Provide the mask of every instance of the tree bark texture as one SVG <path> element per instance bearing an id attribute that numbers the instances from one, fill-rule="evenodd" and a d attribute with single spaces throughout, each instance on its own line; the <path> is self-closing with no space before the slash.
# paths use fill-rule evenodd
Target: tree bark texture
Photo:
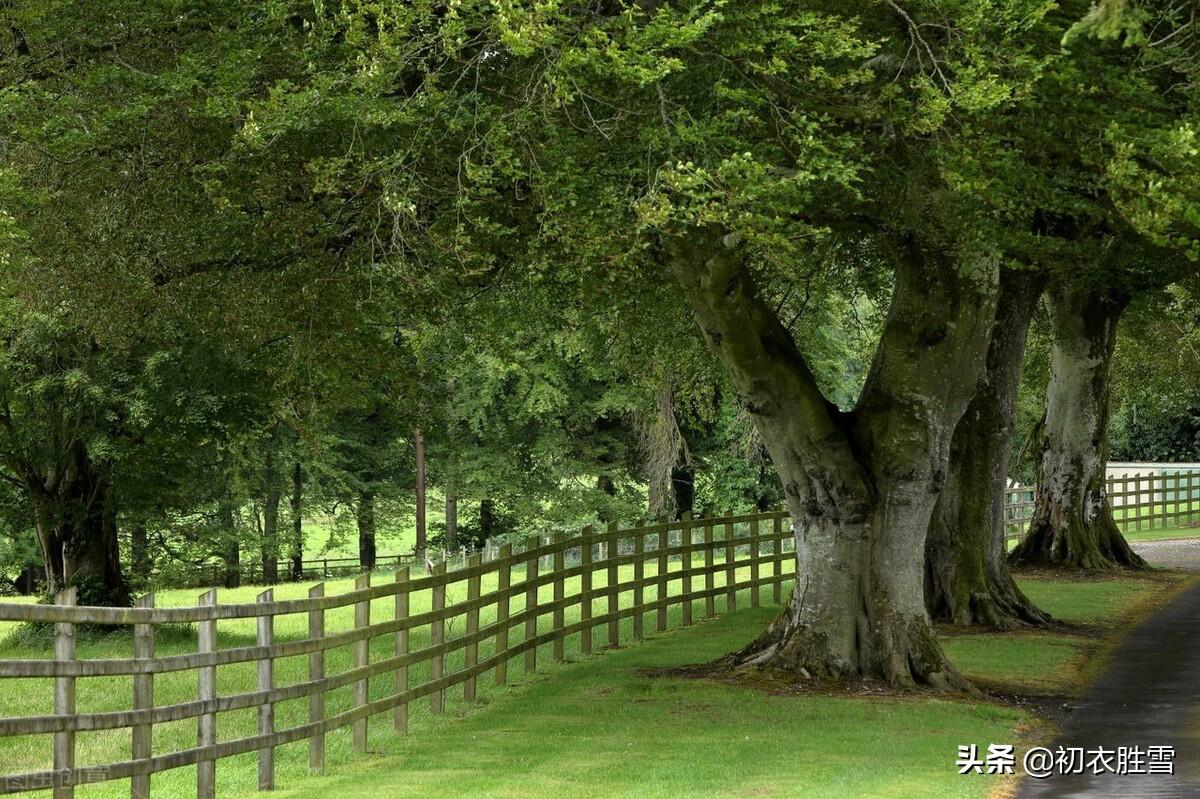
<path id="1" fill-rule="evenodd" d="M 924 545 L 936 499 L 944 483 L 952 434 L 982 373 L 996 302 L 998 271 L 994 260 L 981 257 L 965 262 L 909 238 L 895 242 L 895 287 L 889 316 L 860 400 L 852 412 L 841 412 L 823 396 L 791 336 L 756 291 L 746 253 L 721 232 L 705 229 L 667 243 L 667 263 L 681 284 L 708 343 L 729 369 L 779 472 L 795 525 L 797 580 L 787 607 L 762 636 L 729 660 L 733 666 L 783 668 L 802 678 L 870 677 L 900 686 L 925 685 L 946 689 L 971 689 L 943 654 L 923 602 Z"/>
<path id="2" fill-rule="evenodd" d="M 34 504 L 35 524 L 46 570 L 48 593 L 52 595 L 71 585 L 78 586 L 78 601 L 80 605 L 124 606 L 131 603 L 130 590 L 121 569 L 115 499 L 108 476 L 90 457 L 83 444 L 78 442 L 70 448 L 66 467 L 49 483 L 37 481 L 31 486 Z"/>
<path id="3" fill-rule="evenodd" d="M 1012 579 L 1007 562 L 1005 517 L 1008 459 L 1014 428 L 1022 362 L 1029 325 L 1046 282 L 1043 272 L 1005 269 L 1001 274 L 999 299 L 984 371 L 968 408 L 953 434 L 946 484 L 938 498 L 926 543 L 925 596 L 929 614 L 936 621 L 962 625 L 979 625 L 1002 629 L 1025 625 L 1044 625 L 1051 617 L 1031 603 Z"/>
<path id="4" fill-rule="evenodd" d="M 1112 516 L 1105 485 L 1112 356 L 1115 349 L 1118 322 L 1130 299 L 1126 293 L 1076 280 L 1064 280 L 1052 284 L 1045 298 L 1054 333 L 1050 380 L 1039 445 L 1035 507 L 1028 534 L 1010 556 L 1011 563 L 1030 567 L 1102 570 L 1147 568 L 1144 560 L 1130 549 Z"/>

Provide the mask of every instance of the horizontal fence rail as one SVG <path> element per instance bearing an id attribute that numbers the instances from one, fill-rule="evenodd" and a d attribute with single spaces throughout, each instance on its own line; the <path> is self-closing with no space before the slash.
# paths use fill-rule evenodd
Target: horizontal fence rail
<path id="1" fill-rule="evenodd" d="M 264 581 L 264 573 L 260 562 L 252 561 L 232 567 L 220 561 L 168 567 L 150 577 L 150 583 L 160 588 L 176 588 L 228 584 L 232 579 L 238 584 L 256 584 Z M 302 558 L 298 577 L 295 568 L 295 562 L 289 559 L 276 561 L 274 583 L 282 583 L 356 575 L 364 571 L 361 559 L 357 557 Z M 382 554 L 375 557 L 375 569 L 411 566 L 421 560 L 411 554 Z"/>
<path id="2" fill-rule="evenodd" d="M 619 646 L 622 621 L 632 619 L 633 639 L 642 639 L 647 623 L 660 632 L 668 627 L 668 610 L 678 604 L 683 626 L 737 606 L 739 591 L 758 607 L 764 588 L 778 604 L 784 583 L 795 575 L 794 542 L 785 510 L 595 530 L 589 527 L 576 536 L 530 541 L 517 551 L 510 545 L 472 555 L 458 569 L 441 562 L 419 577 L 402 567 L 391 579 L 373 585 L 371 573 L 359 576 L 352 591 L 326 596 L 323 583 L 313 587 L 303 599 L 277 600 L 269 589 L 251 603 L 219 605 L 215 588 L 190 607 L 157 607 L 151 593 L 129 608 L 76 607 L 74 591 L 59 594 L 54 605 L 0 604 L 0 621 L 44 622 L 56 625 L 53 659 L 0 659 L 0 678 L 40 678 L 54 681 L 54 714 L 0 718 L 0 736 L 52 735 L 53 769 L 0 776 L 0 793 L 52 789 L 56 798 L 73 796 L 76 785 L 129 778 L 134 799 L 150 796 L 152 774 L 195 764 L 197 796 L 214 797 L 219 759 L 257 751 L 259 789 L 274 788 L 276 747 L 308 739 L 310 770 L 324 771 L 326 734 L 350 725 L 354 750 L 367 751 L 369 718 L 390 711 L 396 732 L 407 731 L 409 704 L 427 697 L 431 713 L 444 712 L 446 690 L 461 684 L 464 700 L 474 700 L 479 678 L 492 671 L 497 686 L 507 683 L 509 662 L 519 657 L 527 673 L 536 671 L 540 647 L 549 646 L 554 661 L 564 660 L 563 639 L 578 634 L 581 653 L 592 652 L 598 630 L 607 646 Z M 77 625 L 132 625 L 133 658 L 77 659 L 74 641 Z M 133 697 L 129 710 L 76 713 L 75 694 L 78 679 L 130 677 Z M 76 764 L 75 733 L 129 728 L 130 760 L 86 765 Z M 154 676 L 183 671 L 197 673 L 195 700 L 165 704 L 154 703 Z M 155 629 L 182 623 L 196 624 L 195 653 L 155 656 Z M 195 746 L 156 754 L 152 746 L 154 726 L 196 718 Z M 225 694 L 218 692 L 217 668 L 240 663 L 255 664 L 257 690 Z M 240 710 L 257 712 L 257 734 L 228 740 L 217 739 L 221 715 Z M 254 644 L 220 648 L 217 635 L 219 621 L 254 619 Z M 276 704 L 307 698 L 307 723 L 277 729 Z M 280 659 L 306 655 L 307 680 L 278 685 Z M 306 638 L 276 641 L 276 621 L 291 614 L 306 617 Z M 350 709 L 327 713 L 325 695 L 345 685 L 354 690 Z M 326 611 L 354 608 L 353 628 L 327 633 Z M 329 674 L 326 655 L 340 646 L 353 650 L 352 666 Z M 371 619 L 372 600 L 395 598 L 390 618 Z M 390 656 L 372 660 L 371 641 L 386 637 Z M 413 681 L 413 666 L 426 665 L 427 680 Z M 370 686 L 383 681 L 385 694 L 373 699 Z M 429 611 L 411 612 L 418 594 Z M 429 631 L 416 648 L 410 633 Z M 462 667 L 451 669 L 447 656 L 453 653 Z M 578 620 L 568 620 L 565 611 L 578 608 Z"/>
<path id="3" fill-rule="evenodd" d="M 1125 532 L 1184 527 L 1200 524 L 1200 471 L 1176 469 L 1165 473 L 1109 475 L 1105 482 L 1106 495 L 1116 523 Z M 1007 489 L 1005 514 L 1006 534 L 1009 539 L 1019 539 L 1024 535 L 1035 512 L 1035 490 L 1031 487 L 1015 486 Z"/>

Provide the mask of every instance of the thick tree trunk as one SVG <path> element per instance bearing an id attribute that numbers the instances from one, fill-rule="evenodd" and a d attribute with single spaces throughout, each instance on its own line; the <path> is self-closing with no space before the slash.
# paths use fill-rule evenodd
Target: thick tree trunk
<path id="1" fill-rule="evenodd" d="M 373 570 L 376 565 L 376 535 L 375 502 L 374 493 L 369 490 L 363 490 L 359 495 L 356 514 L 359 539 L 359 551 L 360 567 L 365 571 Z"/>
<path id="2" fill-rule="evenodd" d="M 1025 566 L 1108 570 L 1146 568 L 1145 562 L 1130 548 L 1113 519 L 1105 488 L 1111 367 L 1119 320 L 1130 299 L 1118 291 L 1088 285 L 1079 280 L 1052 284 L 1045 301 L 1054 329 L 1050 380 L 1038 459 L 1035 508 L 1028 534 L 1010 556 L 1011 563 Z"/>
<path id="3" fill-rule="evenodd" d="M 292 531 L 290 552 L 291 568 L 291 577 L 293 581 L 301 581 L 303 577 L 304 536 L 303 527 L 303 468 L 301 462 L 297 461 L 294 465 L 292 476 L 292 491 L 290 501 L 290 507 L 292 519 Z"/>
<path id="4" fill-rule="evenodd" d="M 688 464 L 681 464 L 672 468 L 671 475 L 671 484 L 674 500 L 675 518 L 680 519 L 686 513 L 692 513 L 694 509 L 695 496 L 694 479 L 694 468 Z"/>
<path id="5" fill-rule="evenodd" d="M 415 548 L 418 553 L 424 552 L 427 546 L 426 517 L 426 488 L 425 471 L 426 467 L 425 444 L 423 432 L 417 427 L 413 434 L 414 440 L 416 467 L 416 534 Z"/>
<path id="6" fill-rule="evenodd" d="M 923 602 L 924 542 L 937 497 L 945 478 L 951 437 L 982 371 L 995 303 L 997 269 L 989 258 L 965 264 L 906 239 L 896 251 L 896 284 L 889 317 L 868 379 L 855 411 L 844 414 L 826 400 L 786 329 L 757 295 L 744 256 L 718 234 L 704 231 L 668 246 L 668 262 L 683 288 L 707 340 L 731 371 L 779 472 L 795 523 L 797 582 L 787 607 L 762 636 L 727 661 L 735 666 L 783 668 L 802 678 L 870 677 L 901 686 L 920 684 L 941 688 L 971 688 L 945 657 L 937 641 Z"/>
<path id="7" fill-rule="evenodd" d="M 108 477 L 93 463 L 82 444 L 76 444 L 71 451 L 69 464 L 48 493 L 43 485 L 35 496 L 35 521 L 47 573 L 47 590 L 52 594 L 72 585 L 77 587 L 79 605 L 126 606 L 131 602 L 129 588 L 121 569 L 116 509 Z"/>
<path id="8" fill-rule="evenodd" d="M 1043 625 L 1051 618 L 1032 604 L 1014 582 L 1008 569 L 1004 517 L 1009 452 L 1013 435 L 1021 368 L 1029 324 L 1046 281 L 1041 272 L 1006 270 L 1002 273 L 997 311 L 987 355 L 986 371 L 953 437 L 947 480 L 937 503 L 926 544 L 925 596 L 929 613 L 935 621 L 964 625 L 983 625 L 1002 629 L 1025 624 Z"/>

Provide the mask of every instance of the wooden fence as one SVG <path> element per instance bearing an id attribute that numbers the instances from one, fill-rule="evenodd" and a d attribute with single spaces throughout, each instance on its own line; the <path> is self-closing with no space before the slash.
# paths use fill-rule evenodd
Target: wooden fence
<path id="1" fill-rule="evenodd" d="M 1126 532 L 1194 526 L 1200 523 L 1200 471 L 1178 471 L 1172 474 L 1130 474 L 1106 478 L 1106 493 L 1117 524 Z M 1006 532 L 1010 540 L 1024 536 L 1034 512 L 1035 498 L 1033 488 L 1020 486 L 1007 489 Z"/>
<path id="2" fill-rule="evenodd" d="M 736 608 L 739 591 L 749 591 L 749 604 L 756 606 L 765 587 L 779 603 L 784 582 L 795 576 L 794 549 L 787 512 L 776 511 L 582 532 L 574 537 L 530 542 L 518 552 L 504 545 L 492 560 L 475 553 L 462 568 L 448 570 L 443 562 L 421 577 L 404 568 L 386 583 L 373 585 L 370 573 L 357 577 L 354 591 L 326 597 L 323 583 L 312 587 L 306 598 L 276 601 L 272 590 L 264 591 L 253 604 L 218 604 L 216 588 L 204 593 L 197 606 L 159 608 L 150 593 L 131 608 L 76 607 L 73 590 L 60 594 L 55 605 L 0 604 L 0 620 L 55 624 L 54 658 L 0 660 L 0 678 L 41 678 L 54 680 L 54 714 L 0 719 L 0 736 L 52 735 L 53 770 L 0 776 L 0 794 L 52 788 L 55 798 L 73 796 L 76 784 L 129 778 L 134 799 L 150 796 L 152 774 L 185 766 L 197 765 L 196 794 L 213 797 L 219 759 L 257 751 L 259 789 L 274 788 L 276 747 L 308 739 L 310 770 L 324 771 L 326 734 L 351 725 L 354 749 L 367 750 L 368 717 L 390 712 L 397 732 L 407 730 L 409 704 L 424 698 L 434 714 L 444 711 L 446 690 L 460 685 L 465 701 L 475 699 L 478 680 L 491 671 L 498 686 L 506 684 L 509 661 L 520 655 L 525 672 L 535 672 L 540 646 L 549 645 L 553 659 L 563 660 L 565 638 L 578 635 L 582 654 L 592 652 L 595 628 L 603 628 L 605 645 L 618 646 L 621 621 L 632 618 L 632 638 L 641 639 L 648 623 L 660 632 L 668 627 L 668 609 L 679 604 L 682 625 L 707 617 Z M 132 681 L 130 710 L 76 714 L 75 692 L 78 679 L 125 675 Z M 76 659 L 76 625 L 132 625 L 132 659 Z M 76 732 L 129 729 L 131 759 L 83 766 L 76 762 Z M 154 675 L 181 671 L 197 673 L 195 701 L 155 705 Z M 195 623 L 198 649 L 192 654 L 155 656 L 155 626 Z M 176 751 L 152 752 L 154 725 L 197 718 L 196 746 Z M 216 668 L 235 663 L 256 663 L 257 685 L 253 692 L 218 695 Z M 257 735 L 218 742 L 217 727 L 221 714 L 242 709 L 257 710 Z M 255 619 L 256 641 L 253 646 L 217 647 L 217 627 L 220 620 Z M 275 704 L 308 697 L 308 723 L 276 730 Z M 307 681 L 276 685 L 276 659 L 308 656 Z M 276 642 L 274 619 L 292 614 L 307 615 L 307 638 Z M 340 713 L 326 714 L 325 693 L 342 686 L 354 686 L 353 707 Z M 354 628 L 334 633 L 325 632 L 326 610 L 354 606 Z M 354 666 L 337 674 L 326 673 L 326 654 L 336 647 L 351 647 Z M 395 641 L 392 656 L 371 662 L 370 641 L 388 635 Z M 371 600 L 394 596 L 394 613 L 386 620 L 371 620 Z M 409 632 L 427 627 L 429 645 L 412 650 Z M 429 612 L 409 613 L 418 592 L 428 592 Z M 447 602 L 447 587 L 465 584 L 465 600 Z M 428 680 L 410 681 L 412 666 L 428 662 Z M 387 695 L 371 700 L 368 684 L 382 680 Z M 447 654 L 462 652 L 461 668 L 447 671 Z M 567 622 L 565 610 L 578 606 L 578 620 Z"/>
<path id="3" fill-rule="evenodd" d="M 325 557 L 301 559 L 301 578 L 295 579 L 292 560 L 279 560 L 276 564 L 277 584 L 315 579 L 319 580 L 356 575 L 364 571 L 359 557 Z M 209 562 L 198 564 L 172 567 L 152 576 L 149 585 L 161 588 L 179 588 L 221 585 L 227 582 L 231 572 L 230 568 L 222 562 Z M 232 570 L 237 577 L 238 584 L 254 585 L 264 583 L 261 562 L 249 561 Z M 376 555 L 375 569 L 410 567 L 416 566 L 420 560 L 411 554 Z"/>

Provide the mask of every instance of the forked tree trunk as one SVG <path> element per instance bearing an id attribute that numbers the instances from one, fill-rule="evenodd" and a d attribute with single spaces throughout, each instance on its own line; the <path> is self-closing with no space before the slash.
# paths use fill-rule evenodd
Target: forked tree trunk
<path id="1" fill-rule="evenodd" d="M 1015 583 L 1008 568 L 1004 520 L 1009 452 L 1013 434 L 1021 369 L 1029 324 L 1046 282 L 1042 272 L 1003 270 L 1001 277 L 998 305 L 987 356 L 985 372 L 953 438 L 946 484 L 938 499 L 926 544 L 925 598 L 930 615 L 936 621 L 962 625 L 981 625 L 1003 629 L 1021 625 L 1043 625 L 1051 618 L 1032 604 Z"/>
<path id="2" fill-rule="evenodd" d="M 937 496 L 944 482 L 952 434 L 982 372 L 995 304 L 997 270 L 994 262 L 982 257 L 968 265 L 906 239 L 896 251 L 896 284 L 887 323 L 859 403 L 852 413 L 842 413 L 819 392 L 812 374 L 786 329 L 756 292 L 744 256 L 718 232 L 704 230 L 668 245 L 668 264 L 678 278 L 709 344 L 729 367 L 778 470 L 795 523 L 797 581 L 787 607 L 763 635 L 727 661 L 733 666 L 783 668 L 802 678 L 870 677 L 901 686 L 920 684 L 946 689 L 970 689 L 941 651 L 923 602 L 924 543 Z"/>
<path id="3" fill-rule="evenodd" d="M 1026 537 L 1010 556 L 1011 563 L 1035 567 L 1108 570 L 1147 568 L 1144 560 L 1131 550 L 1114 520 L 1105 489 L 1111 369 L 1119 319 L 1131 299 L 1119 291 L 1089 285 L 1077 280 L 1053 284 L 1045 299 L 1054 330 L 1050 380 L 1038 456 L 1036 500 L 1033 517 Z"/>

